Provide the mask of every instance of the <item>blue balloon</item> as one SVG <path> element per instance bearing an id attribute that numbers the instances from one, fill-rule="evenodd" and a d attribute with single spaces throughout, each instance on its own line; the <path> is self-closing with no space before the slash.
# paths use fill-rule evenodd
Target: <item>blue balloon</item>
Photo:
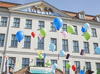
<path id="1" fill-rule="evenodd" d="M 99 55 L 100 53 L 100 47 L 96 47 L 96 50 L 95 50 Z"/>
<path id="2" fill-rule="evenodd" d="M 64 50 L 60 50 L 60 56 L 62 56 L 63 58 L 64 54 Z"/>
<path id="3" fill-rule="evenodd" d="M 54 70 L 59 66 L 55 63 L 52 65 L 54 66 Z"/>
<path id="4" fill-rule="evenodd" d="M 53 72 L 52 70 L 52 74 L 55 74 L 55 69 Z"/>
<path id="5" fill-rule="evenodd" d="M 54 25 L 57 30 L 61 30 L 59 29 L 63 26 L 63 22 L 61 18 L 56 18 L 54 21 Z"/>
<path id="6" fill-rule="evenodd" d="M 49 47 L 52 52 L 54 52 L 55 48 L 56 48 L 54 43 L 51 43 Z"/>
<path id="7" fill-rule="evenodd" d="M 83 32 L 86 32 L 86 29 L 84 27 L 80 30 Z"/>
<path id="8" fill-rule="evenodd" d="M 90 27 L 89 23 L 85 23 L 84 26 L 84 27 L 86 30 L 90 28 Z"/>
<path id="9" fill-rule="evenodd" d="M 84 74 L 86 73 L 82 70 L 81 69 L 80 74 Z"/>
<path id="10" fill-rule="evenodd" d="M 16 34 L 16 39 L 17 37 L 18 42 L 22 42 L 21 41 L 24 37 L 24 32 L 22 31 L 18 31 Z"/>

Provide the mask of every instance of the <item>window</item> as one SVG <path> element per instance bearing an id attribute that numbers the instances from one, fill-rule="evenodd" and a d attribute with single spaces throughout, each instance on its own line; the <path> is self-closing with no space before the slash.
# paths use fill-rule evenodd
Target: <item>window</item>
<path id="1" fill-rule="evenodd" d="M 38 29 L 44 28 L 44 21 L 39 21 Z"/>
<path id="2" fill-rule="evenodd" d="M 18 18 L 14 18 L 14 22 L 13 26 L 15 27 L 19 27 L 20 23 L 20 19 Z"/>
<path id="3" fill-rule="evenodd" d="M 80 73 L 80 62 L 76 61 L 74 63 L 77 69 L 75 70 L 79 72 L 77 73 Z"/>
<path id="4" fill-rule="evenodd" d="M 36 62 L 36 66 L 42 66 L 43 68 L 44 64 L 44 59 L 39 60 L 41 59 L 37 59 Z"/>
<path id="5" fill-rule="evenodd" d="M 13 59 L 17 59 L 14 57 L 10 57 L 9 60 L 9 67 L 10 65 L 13 69 L 14 67 L 14 63 Z"/>
<path id="6" fill-rule="evenodd" d="M 86 62 L 85 64 L 86 66 L 86 70 L 91 70 L 91 66 L 90 62 Z"/>
<path id="7" fill-rule="evenodd" d="M 43 38 L 40 40 L 38 36 L 38 49 L 44 49 L 44 38 Z"/>
<path id="8" fill-rule="evenodd" d="M 92 35 L 93 37 L 97 37 L 96 31 L 97 30 L 93 28 L 91 29 L 92 31 Z"/>
<path id="9" fill-rule="evenodd" d="M 70 74 L 69 69 L 66 68 L 66 63 L 67 65 L 68 61 L 63 61 L 63 69 L 65 69 L 65 74 Z"/>
<path id="10" fill-rule="evenodd" d="M 74 34 L 77 34 L 77 26 L 73 26 L 75 30 Z"/>
<path id="11" fill-rule="evenodd" d="M 68 40 L 63 39 L 62 42 L 62 48 L 64 51 L 68 51 Z"/>
<path id="12" fill-rule="evenodd" d="M 7 26 L 7 17 L 1 17 L 1 24 L 0 25 L 3 26 Z"/>
<path id="13" fill-rule="evenodd" d="M 98 16 L 97 19 L 98 22 L 100 22 L 100 16 Z"/>
<path id="14" fill-rule="evenodd" d="M 96 63 L 96 70 L 100 69 L 100 63 Z"/>
<path id="15" fill-rule="evenodd" d="M 56 29 L 53 23 L 51 23 L 51 31 L 57 32 L 56 31 Z"/>
<path id="16" fill-rule="evenodd" d="M 24 43 L 24 48 L 30 48 L 31 37 L 29 36 L 25 36 Z"/>
<path id="17" fill-rule="evenodd" d="M 54 43 L 56 47 L 55 50 L 56 52 L 57 50 L 57 42 L 56 38 L 51 38 L 51 43 Z"/>
<path id="18" fill-rule="evenodd" d="M 73 41 L 73 51 L 75 52 L 79 52 L 78 41 Z"/>
<path id="19" fill-rule="evenodd" d="M 95 49 L 96 51 L 96 47 L 98 47 L 98 43 L 93 43 L 94 49 L 95 54 L 96 53 Z"/>
<path id="20" fill-rule="evenodd" d="M 4 42 L 5 36 L 4 34 L 0 34 L 0 46 L 4 46 Z"/>
<path id="21" fill-rule="evenodd" d="M 89 53 L 89 47 L 88 42 L 84 42 L 84 49 L 85 53 Z"/>
<path id="22" fill-rule="evenodd" d="M 1 71 L 1 66 L 2 58 L 0 56 L 0 69 Z"/>
<path id="23" fill-rule="evenodd" d="M 31 29 L 32 27 L 32 20 L 26 20 L 26 27 L 24 28 Z"/>
<path id="24" fill-rule="evenodd" d="M 67 33 L 67 24 L 63 24 L 62 31 L 66 31 Z"/>
<path id="25" fill-rule="evenodd" d="M 29 58 L 22 58 L 22 68 L 29 66 Z"/>
<path id="26" fill-rule="evenodd" d="M 17 35 L 12 35 L 11 43 L 11 47 L 17 47 L 17 41 L 18 43 L 16 36 Z"/>
<path id="27" fill-rule="evenodd" d="M 52 64 L 56 63 L 57 65 L 57 60 L 51 60 L 51 64 Z"/>
<path id="28" fill-rule="evenodd" d="M 80 19 L 85 19 L 85 18 L 84 14 L 80 14 Z"/>

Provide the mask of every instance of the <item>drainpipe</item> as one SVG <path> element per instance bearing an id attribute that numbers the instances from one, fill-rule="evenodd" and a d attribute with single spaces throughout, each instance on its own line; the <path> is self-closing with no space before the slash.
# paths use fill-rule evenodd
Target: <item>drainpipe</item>
<path id="1" fill-rule="evenodd" d="M 9 29 L 10 25 L 11 14 L 10 13 L 8 20 L 7 30 L 6 35 L 4 48 L 3 58 L 2 63 L 1 74 L 3 73 L 4 66 L 5 60 L 4 54 L 5 55 L 6 54 L 6 50 L 8 38 Z"/>

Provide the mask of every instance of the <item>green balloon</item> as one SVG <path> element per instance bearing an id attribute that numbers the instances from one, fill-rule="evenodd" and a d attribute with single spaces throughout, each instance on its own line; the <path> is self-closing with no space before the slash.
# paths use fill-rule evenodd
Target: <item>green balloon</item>
<path id="1" fill-rule="evenodd" d="M 44 57 L 40 54 L 39 57 L 40 60 Z"/>
<path id="2" fill-rule="evenodd" d="M 47 66 L 50 66 L 51 64 L 50 60 L 49 62 L 48 60 L 46 63 Z"/>
<path id="3" fill-rule="evenodd" d="M 67 31 L 72 34 L 73 34 L 75 30 L 73 26 L 71 25 L 70 25 L 67 27 Z"/>
<path id="4" fill-rule="evenodd" d="M 40 34 L 44 37 L 46 37 L 47 33 L 46 29 L 44 28 L 43 27 L 40 31 Z"/>
<path id="5" fill-rule="evenodd" d="M 66 67 L 68 70 L 71 66 L 71 63 L 68 62 L 66 65 Z"/>
<path id="6" fill-rule="evenodd" d="M 87 40 L 89 40 L 91 37 L 91 33 L 89 32 L 85 32 L 84 34 L 84 38 Z"/>

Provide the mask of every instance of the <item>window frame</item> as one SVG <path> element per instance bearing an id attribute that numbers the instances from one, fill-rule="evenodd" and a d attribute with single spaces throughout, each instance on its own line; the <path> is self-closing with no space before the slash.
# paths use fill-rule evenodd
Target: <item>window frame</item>
<path id="1" fill-rule="evenodd" d="M 100 67 L 100 63 L 98 63 L 96 62 L 96 69 L 97 71 Z M 99 68 L 97 65 L 97 64 L 99 64 Z"/>
<path id="2" fill-rule="evenodd" d="M 92 32 L 92 37 L 97 37 L 97 33 L 95 28 L 91 28 Z M 93 31 L 93 29 L 95 31 L 95 35 Z"/>
<path id="3" fill-rule="evenodd" d="M 73 40 L 73 52 L 79 53 L 79 42 L 78 41 Z M 77 44 L 78 46 L 76 46 L 76 42 L 77 42 Z M 75 45 L 74 45 L 74 42 L 75 42 Z M 75 47 L 75 50 L 74 50 L 74 47 Z M 78 49 L 76 49 L 76 47 L 78 48 Z M 78 50 L 78 51 L 77 50 Z"/>
<path id="4" fill-rule="evenodd" d="M 53 43 L 54 43 L 56 47 L 54 51 L 57 51 L 57 38 L 51 38 L 50 40 L 52 44 Z M 56 45 L 54 42 L 55 39 Z M 53 39 L 53 42 L 52 41 Z M 50 49 L 50 51 L 51 51 L 51 50 Z"/>
<path id="5" fill-rule="evenodd" d="M 44 38 L 43 38 L 40 40 L 38 36 L 38 45 L 37 43 L 38 47 L 37 45 L 38 49 L 38 50 L 44 50 Z M 43 45 L 43 49 L 42 48 L 41 46 Z M 42 41 L 43 39 L 43 43 Z"/>
<path id="6" fill-rule="evenodd" d="M 84 52 L 87 54 L 90 54 L 89 46 L 88 44 L 88 47 L 85 47 L 86 46 L 87 46 L 86 44 L 84 46 Z M 88 48 L 88 52 L 87 53 L 85 48 Z M 83 45 L 85 43 L 89 44 L 87 43 L 89 42 L 83 42 Z"/>
<path id="7" fill-rule="evenodd" d="M 76 67 L 77 68 L 79 68 L 79 72 L 77 73 L 80 73 L 80 61 L 74 61 L 74 63 Z M 79 67 L 77 67 L 77 66 L 79 62 Z M 76 70 L 77 70 L 78 69 L 76 69 Z"/>
<path id="8" fill-rule="evenodd" d="M 66 48 L 67 50 L 64 50 L 65 52 L 68 52 L 69 51 L 69 47 L 68 47 L 68 40 L 67 39 L 62 39 L 62 50 L 63 50 L 63 46 L 64 46 L 64 48 Z M 67 41 L 67 45 L 65 45 L 66 43 L 65 41 Z M 64 41 L 64 45 L 63 45 L 63 41 Z M 67 47 L 67 48 L 66 48 Z"/>
<path id="9" fill-rule="evenodd" d="M 32 29 L 32 21 L 31 19 L 26 19 L 26 23 L 25 28 L 28 29 Z M 29 23 L 30 21 L 31 23 L 31 24 Z M 28 20 L 28 24 L 27 22 Z"/>
<path id="10" fill-rule="evenodd" d="M 16 59 L 16 57 L 9 57 L 10 60 L 11 58 L 11 64 L 9 59 L 9 67 L 10 65 L 13 69 L 14 67 L 14 63 L 13 59 Z"/>
<path id="11" fill-rule="evenodd" d="M 13 27 L 14 27 L 19 28 L 20 27 L 20 18 L 16 18 L 14 18 Z M 16 19 L 16 21 L 15 23 L 15 19 Z M 17 22 L 18 21 L 19 19 L 19 22 Z M 18 27 L 16 26 L 19 25 L 18 26 Z M 15 24 L 15 27 L 14 25 Z M 17 24 L 17 25 L 16 25 L 16 24 Z"/>
<path id="12" fill-rule="evenodd" d="M 93 43 L 94 51 L 95 55 L 96 54 L 98 53 L 94 50 L 96 49 L 94 45 L 95 44 L 97 44 L 97 48 L 98 47 L 98 43 Z"/>
<path id="13" fill-rule="evenodd" d="M 57 65 L 57 60 L 51 60 L 51 65 L 52 65 L 56 62 Z"/>
<path id="14" fill-rule="evenodd" d="M 89 64 L 88 67 L 89 68 L 84 68 L 87 70 L 91 70 L 91 62 L 86 62 L 85 61 L 85 66 L 87 67 L 86 64 L 87 63 Z M 89 67 L 90 66 L 90 69 Z"/>
<path id="15" fill-rule="evenodd" d="M 28 64 L 29 67 L 30 60 L 30 58 L 23 58 L 22 59 L 22 68 L 28 67 L 27 66 Z M 28 59 L 29 61 L 29 63 L 27 64 L 26 65 L 26 60 Z M 25 59 L 25 64 L 24 64 L 23 63 L 23 59 Z M 23 67 L 23 64 L 24 66 L 26 67 Z"/>
<path id="16" fill-rule="evenodd" d="M 38 24 L 38 28 L 39 30 L 45 27 L 45 22 L 43 21 L 39 21 Z M 42 26 L 40 23 L 40 22 L 43 24 Z"/>
<path id="17" fill-rule="evenodd" d="M 67 74 L 70 74 L 70 70 L 66 68 L 66 64 L 70 61 L 63 61 L 63 69 L 65 69 L 65 74 L 66 74 L 67 71 Z"/>
<path id="18" fill-rule="evenodd" d="M 37 60 L 41 61 L 39 62 L 38 63 L 41 63 L 39 64 L 43 63 L 42 68 L 45 64 L 45 60 L 43 59 L 40 60 L 38 57 L 36 60 L 36 66 L 38 66 L 37 63 Z M 44 62 L 41 62 L 42 61 Z"/>
<path id="19" fill-rule="evenodd" d="M 63 24 L 62 28 L 62 32 L 65 31 L 67 32 L 67 24 Z M 66 28 L 63 26 L 66 25 Z"/>
<path id="20" fill-rule="evenodd" d="M 0 26 L 6 27 L 8 23 L 8 17 L 3 17 L 4 16 L 1 17 Z M 6 18 L 7 21 L 4 21 L 5 19 Z M 4 24 L 5 22 L 6 24 L 5 26 Z M 3 19 L 3 21 L 2 21 L 2 17 Z M 2 22 L 3 22 L 3 24 L 2 26 Z"/>
<path id="21" fill-rule="evenodd" d="M 12 34 L 11 37 L 11 47 L 15 47 L 16 49 L 18 46 L 18 41 L 15 34 Z M 14 40 L 12 40 L 12 36 L 14 36 Z M 17 46 L 15 46 L 15 44 L 17 41 Z M 12 45 L 12 41 L 14 41 L 13 44 L 13 46 Z M 15 38 L 16 38 L 16 39 L 15 40 Z"/>
<path id="22" fill-rule="evenodd" d="M 73 26 L 75 31 L 74 32 L 73 34 L 76 35 L 78 35 L 78 32 L 77 27 L 78 26 Z M 74 28 L 76 27 L 76 29 Z M 75 32 L 76 32 L 76 33 L 75 34 Z"/>
<path id="23" fill-rule="evenodd" d="M 2 37 L 0 37 L 0 47 L 3 47 L 5 42 L 5 38 L 5 34 L 0 34 Z M 1 39 L 4 35 L 4 40 L 2 39 Z M 2 44 L 3 41 L 3 46 Z"/>
<path id="24" fill-rule="evenodd" d="M 50 24 L 50 26 L 51 30 L 49 31 L 56 32 L 57 32 L 57 30 L 54 25 L 52 21 Z"/>
<path id="25" fill-rule="evenodd" d="M 31 48 L 31 36 L 25 36 L 25 38 L 24 38 L 24 48 L 27 48 L 30 49 Z M 30 37 L 30 41 L 28 41 L 28 37 Z M 30 45 L 28 48 L 28 43 L 30 43 L 29 45 Z M 25 39 L 27 37 L 27 39 L 26 39 L 27 41 L 25 41 Z M 26 45 L 25 45 L 25 42 L 26 42 Z M 26 46 L 26 47 L 25 46 Z"/>

